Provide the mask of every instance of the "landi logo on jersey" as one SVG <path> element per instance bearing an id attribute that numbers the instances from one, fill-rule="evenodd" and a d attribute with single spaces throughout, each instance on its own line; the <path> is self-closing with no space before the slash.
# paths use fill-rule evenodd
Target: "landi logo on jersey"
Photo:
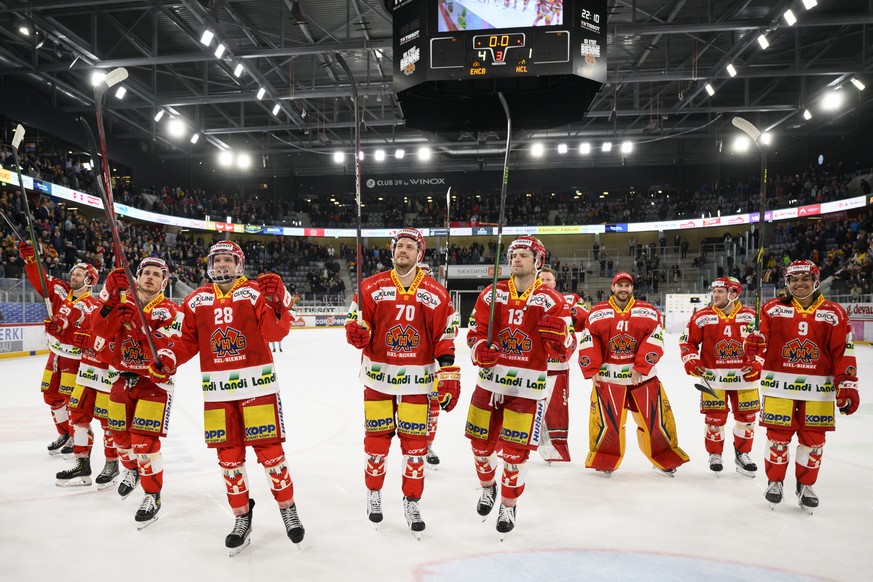
<path id="1" fill-rule="evenodd" d="M 782 349 L 782 357 L 788 359 L 789 363 L 798 364 L 809 364 L 819 359 L 820 355 L 820 349 L 812 342 L 805 339 L 803 340 L 793 339 L 786 344 Z"/>
<path id="2" fill-rule="evenodd" d="M 229 327 L 225 329 L 219 328 L 214 331 L 210 338 L 210 347 L 215 356 L 221 358 L 231 355 L 233 356 L 238 355 L 241 350 L 245 349 L 247 342 L 246 338 L 239 330 Z"/>
<path id="3" fill-rule="evenodd" d="M 394 352 L 410 352 L 419 346 L 420 342 L 420 335 L 416 329 L 410 325 L 406 325 L 398 324 L 388 330 L 385 337 L 386 345 Z"/>
<path id="4" fill-rule="evenodd" d="M 744 351 L 741 343 L 736 340 L 730 339 L 732 340 L 722 340 L 717 343 L 714 348 L 714 354 L 717 360 L 727 360 L 740 359 L 744 357 Z"/>
<path id="5" fill-rule="evenodd" d="M 126 364 L 143 365 L 145 361 L 145 355 L 142 349 L 141 343 L 131 338 L 125 338 L 121 345 L 121 351 L 122 359 Z"/>
<path id="6" fill-rule="evenodd" d="M 513 330 L 506 328 L 498 333 L 495 343 L 499 346 L 502 352 L 511 355 L 522 355 L 530 351 L 532 347 L 532 343 L 528 335 L 522 331 L 517 329 Z"/>
<path id="7" fill-rule="evenodd" d="M 632 355 L 636 352 L 637 342 L 633 337 L 627 334 L 619 334 L 611 338 L 608 343 L 609 350 L 614 354 L 627 356 Z"/>

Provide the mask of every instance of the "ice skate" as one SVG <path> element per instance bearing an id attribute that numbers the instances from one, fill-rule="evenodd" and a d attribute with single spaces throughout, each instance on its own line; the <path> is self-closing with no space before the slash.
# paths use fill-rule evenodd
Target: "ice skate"
<path id="1" fill-rule="evenodd" d="M 90 462 L 87 457 L 81 457 L 76 459 L 75 465 L 72 468 L 56 473 L 56 486 L 64 487 L 91 486 L 91 471 Z"/>
<path id="2" fill-rule="evenodd" d="M 305 530 L 299 518 L 296 508 L 296 503 L 285 509 L 280 509 L 280 513 L 285 527 L 288 538 L 295 544 L 299 545 L 304 540 Z"/>
<path id="3" fill-rule="evenodd" d="M 404 497 L 403 500 L 403 507 L 405 516 L 409 527 L 414 536 L 419 540 L 421 539 L 421 533 L 425 528 L 425 523 L 421 517 L 419 507 L 419 499 Z"/>
<path id="4" fill-rule="evenodd" d="M 160 492 L 156 493 L 146 493 L 140 506 L 135 515 L 135 520 L 137 523 L 137 529 L 141 530 L 156 521 L 158 517 L 158 512 L 161 506 Z"/>
<path id="5" fill-rule="evenodd" d="M 139 473 L 137 468 L 126 470 L 118 489 L 118 493 L 122 499 L 126 499 L 136 488 L 140 481 Z"/>
<path id="6" fill-rule="evenodd" d="M 60 454 L 66 459 L 71 459 L 74 452 L 74 446 L 72 437 L 68 439 L 60 450 Z"/>
<path id="7" fill-rule="evenodd" d="M 765 492 L 765 499 L 771 503 L 771 509 L 774 509 L 776 505 L 782 501 L 783 497 L 783 485 L 782 481 L 769 481 L 767 490 Z"/>
<path id="8" fill-rule="evenodd" d="M 614 470 L 608 470 L 596 469 L 596 472 L 607 478 L 611 478 L 611 477 L 614 472 Z"/>
<path id="9" fill-rule="evenodd" d="M 506 535 L 514 529 L 516 518 L 516 506 L 507 506 L 501 503 L 499 510 L 496 529 L 500 534 L 500 540 L 503 541 Z"/>
<path id="10" fill-rule="evenodd" d="M 736 457 L 735 455 L 736 471 L 742 475 L 753 478 L 756 476 L 757 466 L 754 462 L 752 462 L 748 454 L 735 451 Z"/>
<path id="11" fill-rule="evenodd" d="M 425 458 L 428 465 L 432 468 L 436 469 L 440 463 L 440 459 L 434 451 L 432 445 L 429 444 L 427 450 Z"/>
<path id="12" fill-rule="evenodd" d="M 711 471 L 718 473 L 723 470 L 723 460 L 721 454 L 709 454 L 709 467 Z"/>
<path id="13" fill-rule="evenodd" d="M 104 467 L 98 475 L 95 480 L 98 490 L 104 490 L 114 485 L 119 474 L 119 462 L 107 460 L 105 463 Z"/>
<path id="14" fill-rule="evenodd" d="M 483 522 L 492 510 L 495 503 L 497 488 L 496 489 L 496 483 L 489 486 L 483 486 L 477 506 L 477 513 L 483 518 Z"/>
<path id="15" fill-rule="evenodd" d="M 383 520 L 383 516 L 381 504 L 381 490 L 368 490 L 367 499 L 367 513 L 369 520 L 375 524 L 379 523 Z"/>
<path id="16" fill-rule="evenodd" d="M 815 508 L 817 508 L 819 504 L 819 499 L 813 490 L 810 485 L 805 485 L 798 482 L 796 485 L 796 493 L 799 506 L 812 516 Z"/>
<path id="17" fill-rule="evenodd" d="M 245 514 L 235 516 L 234 526 L 230 534 L 225 537 L 225 545 L 229 550 L 229 557 L 234 557 L 247 547 L 250 543 L 250 536 L 252 529 L 253 508 L 255 504 L 254 499 L 249 499 L 248 509 L 250 510 Z"/>
<path id="18" fill-rule="evenodd" d="M 67 434 L 60 434 L 58 438 L 47 446 L 48 454 L 53 456 L 61 454 L 62 449 L 66 446 L 69 440 L 71 442 L 71 436 Z"/>
<path id="19" fill-rule="evenodd" d="M 677 472 L 677 468 L 666 469 L 662 469 L 653 465 L 653 469 L 658 473 L 665 476 L 673 478 Z"/>

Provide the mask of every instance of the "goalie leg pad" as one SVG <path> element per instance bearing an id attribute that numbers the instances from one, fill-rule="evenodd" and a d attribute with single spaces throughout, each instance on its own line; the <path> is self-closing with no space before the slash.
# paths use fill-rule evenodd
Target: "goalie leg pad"
<path id="1" fill-rule="evenodd" d="M 551 444 L 560 455 L 562 460 L 569 461 L 568 438 L 569 414 L 568 404 L 569 392 L 569 369 L 550 376 L 554 378 L 554 387 L 546 409 L 544 422 Z"/>
<path id="2" fill-rule="evenodd" d="M 592 388 L 590 400 L 589 427 L 589 452 L 587 456 L 585 466 L 599 471 L 613 472 L 621 465 L 625 449 L 625 428 L 627 413 L 626 401 L 627 391 L 625 386 L 602 382 L 598 386 Z"/>
<path id="3" fill-rule="evenodd" d="M 767 475 L 768 481 L 784 481 L 789 460 L 789 445 L 793 435 L 793 431 L 782 429 L 767 428 L 767 443 L 768 451 L 765 460 L 765 471 Z"/>
<path id="4" fill-rule="evenodd" d="M 132 448 L 135 455 L 143 490 L 147 493 L 158 493 L 162 490 L 163 468 L 160 439 L 156 436 L 150 436 L 134 433 L 131 437 Z"/>
<path id="5" fill-rule="evenodd" d="M 641 450 L 657 468 L 668 471 L 688 462 L 689 456 L 679 447 L 674 418 L 668 398 L 659 380 L 655 377 L 630 390 L 629 407 L 633 412 L 634 419 L 637 424 L 637 439 Z"/>
<path id="6" fill-rule="evenodd" d="M 820 468 L 826 436 L 826 432 L 820 431 L 803 430 L 798 432 L 798 437 L 799 443 L 797 447 L 795 465 L 795 474 L 798 483 L 805 485 L 812 485 L 816 482 Z"/>

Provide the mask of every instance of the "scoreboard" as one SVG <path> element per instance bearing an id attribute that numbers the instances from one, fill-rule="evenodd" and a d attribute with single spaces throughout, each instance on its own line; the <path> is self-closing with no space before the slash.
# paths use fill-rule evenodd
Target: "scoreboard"
<path id="1" fill-rule="evenodd" d="M 602 84 L 606 82 L 606 0 L 393 0 L 394 38 L 394 91 L 401 92 L 425 82 L 573 75 Z"/>

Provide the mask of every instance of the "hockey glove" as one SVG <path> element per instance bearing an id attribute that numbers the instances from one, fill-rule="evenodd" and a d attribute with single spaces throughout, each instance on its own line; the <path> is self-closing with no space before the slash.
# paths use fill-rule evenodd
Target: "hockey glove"
<path id="1" fill-rule="evenodd" d="M 73 338 L 73 343 L 82 350 L 91 349 L 98 352 L 102 350 L 105 345 L 105 338 L 87 332 L 75 331 Z"/>
<path id="2" fill-rule="evenodd" d="M 44 323 L 45 334 L 46 333 L 52 336 L 57 336 L 61 334 L 61 330 L 59 327 L 52 319 L 46 318 L 43 323 Z"/>
<path id="3" fill-rule="evenodd" d="M 746 336 L 743 345 L 746 363 L 751 364 L 758 356 L 763 357 L 766 351 L 767 346 L 766 341 L 766 337 L 758 331 L 753 331 Z"/>
<path id="4" fill-rule="evenodd" d="M 857 382 L 853 381 L 843 381 L 838 386 L 836 400 L 836 405 L 842 414 L 849 415 L 853 414 L 858 408 L 860 404 L 860 399 L 857 387 Z"/>
<path id="5" fill-rule="evenodd" d="M 272 273 L 258 275 L 257 282 L 269 305 L 277 312 L 289 309 L 291 304 L 290 297 L 280 276 Z"/>
<path id="6" fill-rule="evenodd" d="M 24 240 L 19 243 L 19 254 L 24 261 L 26 265 L 30 264 L 35 263 L 35 252 L 34 247 Z"/>
<path id="7" fill-rule="evenodd" d="M 438 398 L 441 407 L 444 411 L 449 412 L 456 406 L 460 393 L 460 379 L 461 381 L 460 367 L 456 366 L 443 366 L 436 374 L 436 378 Z"/>
<path id="8" fill-rule="evenodd" d="M 176 371 L 176 360 L 175 355 L 171 350 L 165 349 L 158 349 L 156 360 L 151 362 L 148 369 L 148 373 L 151 380 L 157 384 L 166 383 L 169 379 Z M 160 369 L 158 365 L 160 363 Z"/>
<path id="9" fill-rule="evenodd" d="M 348 323 L 345 325 L 347 342 L 351 345 L 358 349 L 362 349 L 370 343 L 371 334 L 369 327 L 364 322 L 364 326 L 353 321 Z"/>
<path id="10" fill-rule="evenodd" d="M 116 309 L 116 313 L 119 321 L 128 330 L 141 327 L 141 321 L 136 305 L 130 302 L 119 303 Z"/>
<path id="11" fill-rule="evenodd" d="M 756 382 L 760 380 L 764 361 L 762 357 L 758 356 L 752 362 L 747 364 L 743 369 L 743 380 L 750 382 Z"/>
<path id="12" fill-rule="evenodd" d="M 702 377 L 705 372 L 700 359 L 692 356 L 687 359 L 684 363 L 684 367 L 687 374 L 691 376 L 698 377 Z"/>
<path id="13" fill-rule="evenodd" d="M 99 295 L 99 298 L 106 306 L 113 307 L 119 303 L 122 292 L 127 292 L 129 289 L 129 282 L 124 270 L 120 268 L 116 268 L 108 274 L 104 286 Z"/>
<path id="14" fill-rule="evenodd" d="M 549 315 L 545 315 L 538 321 L 538 330 L 547 350 L 551 353 L 556 354 L 562 354 L 565 349 L 568 331 L 568 327 L 564 318 Z"/>
<path id="15" fill-rule="evenodd" d="M 472 357 L 474 365 L 483 368 L 490 368 L 496 365 L 501 353 L 495 346 L 488 346 L 486 340 L 480 340 L 472 347 Z"/>

